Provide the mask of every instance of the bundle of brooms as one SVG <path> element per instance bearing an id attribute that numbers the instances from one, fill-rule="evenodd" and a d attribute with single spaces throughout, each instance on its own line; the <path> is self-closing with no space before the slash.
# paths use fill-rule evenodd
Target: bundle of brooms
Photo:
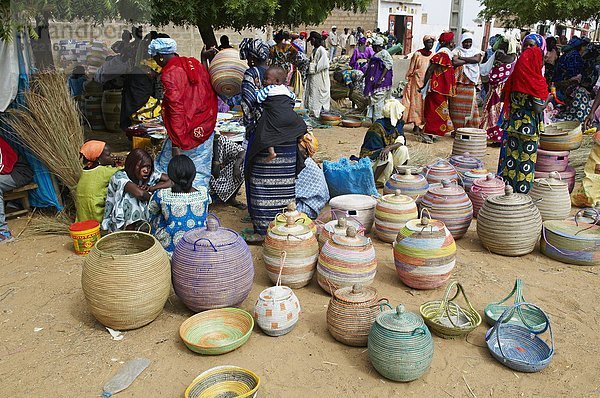
<path id="1" fill-rule="evenodd" d="M 75 102 L 70 95 L 63 75 L 55 70 L 36 74 L 29 89 L 24 94 L 26 105 L 8 111 L 7 123 L 21 143 L 31 151 L 59 180 L 70 192 L 70 200 L 74 203 L 75 189 L 82 171 L 82 166 L 79 156 L 79 151 L 84 141 L 84 132 L 80 122 L 80 115 Z M 32 229 L 37 229 L 42 233 L 47 229 L 49 234 L 55 231 L 64 231 L 64 225 L 72 221 L 73 216 L 64 210 L 59 217 L 42 217 L 39 221 L 32 220 Z M 43 225 L 34 226 L 38 224 L 47 224 L 51 220 L 55 220 L 58 224 L 43 229 Z"/>

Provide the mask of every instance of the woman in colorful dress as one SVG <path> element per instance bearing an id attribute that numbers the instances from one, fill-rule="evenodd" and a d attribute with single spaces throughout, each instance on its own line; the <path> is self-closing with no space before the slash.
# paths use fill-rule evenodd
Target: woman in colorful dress
<path id="1" fill-rule="evenodd" d="M 152 233 L 162 245 L 167 253 L 171 256 L 180 239 L 186 232 L 204 226 L 210 202 L 210 198 L 207 187 L 202 186 L 197 189 L 192 187 L 195 174 L 195 167 L 191 159 L 184 155 L 179 155 L 172 158 L 168 167 L 168 175 L 173 184 L 170 188 L 159 190 L 152 196 L 148 208 Z"/>
<path id="2" fill-rule="evenodd" d="M 170 160 L 175 156 L 184 154 L 190 158 L 196 166 L 196 175 L 193 186 L 197 188 L 201 186 L 208 187 L 211 176 L 210 172 L 212 159 L 213 133 L 217 117 L 217 96 L 212 87 L 207 69 L 196 58 L 177 56 L 177 44 L 172 38 L 159 38 L 152 40 L 147 50 L 162 69 L 161 78 L 164 88 L 164 94 L 162 104 L 162 112 L 163 120 L 168 136 L 155 162 L 156 169 L 162 173 L 166 173 Z"/>
<path id="3" fill-rule="evenodd" d="M 285 70 L 288 77 L 287 83 L 289 84 L 294 65 L 298 52 L 296 48 L 288 42 L 289 37 L 289 33 L 287 33 L 287 38 L 283 30 L 281 30 L 275 34 L 274 38 L 276 45 L 270 48 L 269 59 L 270 66 L 277 66 L 281 67 Z"/>
<path id="4" fill-rule="evenodd" d="M 349 64 L 353 69 L 359 70 L 364 73 L 366 71 L 369 60 L 374 56 L 374 49 L 367 45 L 367 39 L 364 37 L 360 37 L 358 40 L 358 45 L 354 50 L 350 59 Z"/>
<path id="5" fill-rule="evenodd" d="M 404 113 L 404 122 L 414 124 L 413 131 L 418 134 L 421 134 L 424 124 L 424 103 L 423 98 L 419 90 L 423 85 L 426 72 L 429 66 L 430 60 L 433 55 L 432 49 L 435 41 L 435 37 L 427 34 L 423 39 L 424 47 L 413 54 L 406 76 L 408 83 L 404 90 L 402 103 L 406 109 Z"/>
<path id="6" fill-rule="evenodd" d="M 214 142 L 214 149 L 212 167 L 212 177 L 210 183 L 210 191 L 211 195 L 216 195 L 222 202 L 242 210 L 246 210 L 247 206 L 236 199 L 237 194 L 244 181 L 244 168 L 245 152 L 242 146 L 220 134 L 216 134 Z"/>
<path id="7" fill-rule="evenodd" d="M 242 101 L 241 105 L 243 113 L 243 121 L 246 131 L 245 139 L 246 141 L 245 148 L 252 142 L 257 123 L 262 113 L 262 108 L 257 101 L 256 94 L 262 85 L 267 67 L 267 63 L 269 56 L 269 47 L 263 40 L 244 38 L 240 45 L 240 59 L 248 61 L 248 69 L 245 71 L 242 83 Z"/>
<path id="8" fill-rule="evenodd" d="M 507 35 L 497 40 L 494 46 L 495 52 L 491 55 L 486 63 L 481 67 L 482 71 L 482 76 L 487 76 L 489 83 L 489 90 L 484 102 L 482 119 L 480 128 L 486 130 L 488 143 L 494 146 L 500 146 L 503 136 L 503 131 L 499 123 L 503 109 L 503 103 L 501 97 L 502 90 L 506 82 L 513 70 L 517 57 L 517 48 L 518 44 L 515 39 Z"/>
<path id="9" fill-rule="evenodd" d="M 480 124 L 480 117 L 477 102 L 477 93 L 476 89 L 480 79 L 480 63 L 482 59 L 482 53 L 473 46 L 473 34 L 470 32 L 464 32 L 460 38 L 460 46 L 454 49 L 452 62 L 455 69 L 456 87 L 456 95 L 449 100 L 449 109 L 451 118 L 455 129 L 462 128 L 478 128 Z"/>
<path id="10" fill-rule="evenodd" d="M 431 143 L 434 136 L 443 136 L 455 130 L 450 115 L 448 107 L 448 99 L 456 94 L 456 82 L 453 64 L 452 63 L 452 53 L 450 49 L 453 44 L 454 36 L 453 32 L 444 32 L 439 39 L 439 44 L 440 48 L 432 58 L 424 79 L 424 86 L 420 90 L 425 93 L 424 116 L 425 116 L 424 135 L 422 139 L 427 143 Z"/>
<path id="11" fill-rule="evenodd" d="M 373 37 L 373 49 L 375 54 L 370 60 L 366 70 L 364 79 L 365 83 L 364 95 L 369 99 L 369 107 L 366 115 L 371 118 L 373 122 L 382 118 L 383 108 L 386 100 L 391 99 L 391 90 L 393 78 L 393 59 L 386 49 L 384 49 L 384 39 L 380 36 Z"/>
<path id="12" fill-rule="evenodd" d="M 316 219 L 329 201 L 330 197 L 328 188 L 323 171 L 312 158 L 318 149 L 318 140 L 311 132 L 307 132 L 299 141 L 298 146 L 298 153 L 299 161 L 304 162 L 304 168 L 298 175 L 296 182 L 296 196 L 297 210 L 306 214 L 312 219 Z"/>
<path id="13" fill-rule="evenodd" d="M 548 87 L 542 72 L 543 66 L 543 53 L 542 49 L 544 40 L 540 35 L 535 34 L 527 36 L 524 42 L 524 50 L 515 65 L 513 72 L 505 84 L 502 92 L 504 104 L 505 119 L 502 126 L 506 136 L 500 156 L 498 175 L 502 176 L 506 183 L 513 187 L 514 192 L 527 194 L 533 185 L 537 155 L 539 136 L 544 130 L 543 112 L 551 98 L 548 94 Z"/>

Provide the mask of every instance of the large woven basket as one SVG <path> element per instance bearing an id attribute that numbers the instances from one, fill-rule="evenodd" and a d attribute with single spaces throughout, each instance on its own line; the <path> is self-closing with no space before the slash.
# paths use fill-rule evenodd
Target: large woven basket
<path id="1" fill-rule="evenodd" d="M 254 320 L 251 314 L 241 309 L 235 308 L 220 308 L 199 313 L 189 318 L 181 324 L 179 331 L 181 339 L 190 350 L 205 355 L 218 355 L 230 352 L 238 348 L 247 342 L 252 332 L 254 325 Z"/>
<path id="2" fill-rule="evenodd" d="M 600 265 L 600 225 L 589 224 L 584 222 L 579 222 L 576 215 L 574 220 L 552 220 L 544 222 L 540 244 L 540 251 L 547 256 L 558 261 L 569 264 L 592 266 L 596 266 Z"/>
<path id="3" fill-rule="evenodd" d="M 240 60 L 238 51 L 234 49 L 223 49 L 217 54 L 212 61 L 208 70 L 212 86 L 217 93 L 226 97 L 231 97 L 240 94 L 242 82 L 247 65 L 244 61 Z"/>
<path id="4" fill-rule="evenodd" d="M 452 155 L 461 155 L 468 153 L 472 156 L 482 160 L 485 157 L 487 148 L 487 135 L 486 130 L 471 128 L 460 128 L 455 132 L 452 150 Z"/>
<path id="5" fill-rule="evenodd" d="M 406 168 L 403 173 L 393 174 L 386 183 L 383 189 L 384 195 L 393 194 L 399 189 L 403 195 L 409 196 L 415 200 L 426 193 L 429 187 L 429 184 L 426 178 L 420 174 L 412 174 L 412 169 Z"/>
<path id="6" fill-rule="evenodd" d="M 473 218 L 473 206 L 469 198 L 463 188 L 449 180 L 443 179 L 441 187 L 430 187 L 428 191 L 423 197 L 420 203 L 420 209 L 427 208 L 433 218 L 444 223 L 453 236 L 455 240 L 462 238 L 467 231 Z"/>
<path id="7" fill-rule="evenodd" d="M 567 183 L 562 181 L 558 172 L 551 172 L 549 178 L 535 179 L 533 187 L 528 194 L 534 201 L 541 215 L 543 221 L 552 220 L 564 220 L 569 216 L 571 209 L 571 200 Z"/>
<path id="8" fill-rule="evenodd" d="M 420 312 L 430 330 L 435 334 L 443 338 L 450 339 L 461 337 L 467 335 L 479 326 L 482 320 L 480 315 L 472 306 L 465 293 L 464 289 L 460 283 L 453 281 L 448 285 L 443 299 L 430 301 L 423 304 L 420 308 Z M 467 307 L 462 307 L 455 302 L 461 293 Z M 450 294 L 455 287 L 457 292 L 450 298 Z"/>
<path id="9" fill-rule="evenodd" d="M 535 305 L 528 303 L 518 303 L 506 309 L 494 326 L 486 332 L 486 343 L 493 357 L 502 364 L 512 369 L 522 372 L 537 372 L 547 367 L 553 357 L 554 351 L 554 341 L 551 324 L 548 317 L 542 309 Z M 522 307 L 524 307 L 538 312 L 543 315 L 544 321 L 544 327 L 540 330 L 535 330 L 522 326 L 505 322 L 510 318 L 512 312 Z M 547 330 L 549 331 L 550 345 L 538 336 Z"/>
<path id="10" fill-rule="evenodd" d="M 464 181 L 465 173 L 471 170 L 481 169 L 484 167 L 484 163 L 479 159 L 470 155 L 471 154 L 467 152 L 461 155 L 454 155 L 449 158 L 449 163 L 454 166 L 458 174 L 461 181 L 461 185 L 463 185 L 462 181 Z"/>
<path id="11" fill-rule="evenodd" d="M 254 373 L 246 369 L 236 366 L 226 365 L 212 368 L 202 373 L 194 379 L 192 383 L 186 388 L 184 398 L 222 398 L 226 397 L 247 398 L 253 398 L 257 396 L 258 391 L 260 384 L 260 378 Z"/>
<path id="12" fill-rule="evenodd" d="M 399 189 L 394 194 L 381 196 L 378 200 L 375 211 L 375 233 L 379 239 L 390 244 L 394 242 L 399 232 L 409 220 L 414 219 L 418 216 L 418 211 L 414 200 L 410 196 L 402 195 Z"/>
<path id="13" fill-rule="evenodd" d="M 540 136 L 539 143 L 539 147 L 544 150 L 555 151 L 569 151 L 574 150 L 580 147 L 583 140 L 583 134 L 578 121 L 568 121 L 566 122 L 559 122 L 546 125 L 545 130 Z"/>
<path id="14" fill-rule="evenodd" d="M 444 179 L 457 182 L 457 184 L 459 180 L 459 176 L 457 171 L 455 167 L 446 160 L 442 159 L 438 159 L 438 160 L 426 166 L 424 170 L 424 175 L 430 185 L 433 184 L 441 184 Z"/>
<path id="15" fill-rule="evenodd" d="M 100 323 L 113 329 L 124 330 L 139 328 L 153 321 L 162 311 L 171 289 L 171 270 L 168 256 L 159 242 L 151 235 L 139 232 L 127 231 L 113 233 L 100 239 L 84 260 L 82 271 L 82 288 L 91 313 Z"/>

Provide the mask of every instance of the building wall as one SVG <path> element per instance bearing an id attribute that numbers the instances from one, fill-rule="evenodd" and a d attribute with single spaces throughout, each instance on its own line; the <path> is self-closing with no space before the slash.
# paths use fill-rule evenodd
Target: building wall
<path id="1" fill-rule="evenodd" d="M 378 0 L 371 0 L 371 3 L 365 13 L 354 13 L 350 11 L 346 11 L 337 9 L 333 10 L 329 17 L 321 24 L 316 26 L 304 26 L 294 29 L 298 31 L 315 31 L 320 32 L 324 30 L 328 32 L 330 31 L 332 26 L 337 26 L 339 33 L 343 32 L 343 28 L 347 27 L 351 30 L 361 26 L 365 30 L 373 30 L 377 27 L 378 9 L 379 11 Z"/>

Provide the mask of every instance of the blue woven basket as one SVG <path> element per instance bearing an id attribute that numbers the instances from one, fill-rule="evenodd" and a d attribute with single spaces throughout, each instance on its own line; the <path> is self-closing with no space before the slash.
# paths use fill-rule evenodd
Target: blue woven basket
<path id="1" fill-rule="evenodd" d="M 501 363 L 506 366 L 517 371 L 530 373 L 540 371 L 548 366 L 554 354 L 554 340 L 551 326 L 548 317 L 540 307 L 529 303 L 519 303 L 507 308 L 492 328 L 490 328 L 486 334 L 486 343 L 493 357 Z M 529 328 L 515 324 L 507 323 L 510 319 L 512 312 L 522 306 L 529 308 L 535 309 L 545 317 L 546 324 L 542 331 L 537 332 Z M 550 339 L 550 346 L 538 336 L 547 329 L 549 331 Z"/>

